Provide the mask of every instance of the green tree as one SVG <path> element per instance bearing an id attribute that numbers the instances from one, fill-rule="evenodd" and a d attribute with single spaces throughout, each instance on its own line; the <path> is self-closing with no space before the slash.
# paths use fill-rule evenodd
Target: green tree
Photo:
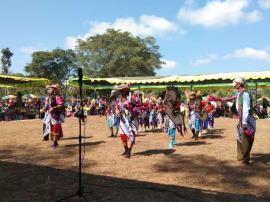
<path id="1" fill-rule="evenodd" d="M 54 82 L 55 83 L 61 84 L 71 76 L 75 73 L 76 65 L 76 55 L 74 51 L 69 49 L 70 50 L 63 50 L 59 48 L 58 48 L 51 51 L 38 51 L 33 53 L 32 56 L 32 62 L 25 67 L 25 72 L 30 76 L 47 78 Z"/>
<path id="2" fill-rule="evenodd" d="M 89 37 L 85 40 L 79 40 L 76 49 L 78 53 L 78 62 L 79 66 L 83 67 L 85 74 L 94 77 L 112 77 L 135 76 L 151 76 L 155 75 L 155 70 L 161 68 L 162 61 L 160 60 L 161 56 L 159 52 L 159 47 L 156 43 L 155 39 L 152 37 L 141 38 L 132 36 L 129 32 L 122 32 L 118 30 L 108 29 L 105 34 Z"/>
<path id="3" fill-rule="evenodd" d="M 13 54 L 10 50 L 9 48 L 3 48 L 1 52 L 1 56 L 2 68 L 2 74 L 5 74 L 6 75 L 10 73 L 9 69 L 11 65 L 11 58 L 13 55 Z"/>

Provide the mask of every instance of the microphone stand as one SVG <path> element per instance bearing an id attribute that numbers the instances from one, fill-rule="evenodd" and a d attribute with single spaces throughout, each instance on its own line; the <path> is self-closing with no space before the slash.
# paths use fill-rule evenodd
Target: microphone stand
<path id="1" fill-rule="evenodd" d="M 81 153 L 82 149 L 82 134 L 81 136 L 82 129 L 81 131 L 82 122 L 84 123 L 85 121 L 83 105 L 82 92 L 82 82 L 83 84 L 82 77 L 83 77 L 82 68 L 80 68 L 78 69 L 79 83 L 80 101 L 81 113 L 78 113 L 79 123 L 79 171 L 78 176 L 79 174 L 79 180 L 78 189 L 75 193 L 58 200 L 54 201 L 57 202 L 64 201 L 64 200 L 77 196 L 80 198 L 84 198 L 85 201 L 89 201 L 88 200 L 84 195 L 86 193 L 90 193 L 93 191 L 84 191 L 84 187 L 82 185 L 81 175 L 82 175 L 81 171 L 82 163 L 82 157 Z"/>

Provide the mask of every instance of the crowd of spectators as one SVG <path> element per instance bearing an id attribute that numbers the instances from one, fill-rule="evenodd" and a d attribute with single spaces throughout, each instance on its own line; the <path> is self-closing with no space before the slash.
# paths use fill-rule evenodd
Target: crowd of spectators
<path id="1" fill-rule="evenodd" d="M 18 100 L 14 99 L 0 100 L 0 121 L 22 120 L 27 119 L 34 119 L 43 118 L 43 114 L 39 110 L 44 106 L 45 102 L 45 96 L 41 96 L 34 99 L 25 99 L 18 103 Z M 98 115 L 102 116 L 105 115 L 108 104 L 108 99 L 104 97 L 97 96 L 96 98 L 90 97 L 83 100 L 84 111 L 86 115 Z M 234 118 L 236 115 L 236 111 L 235 104 L 231 103 L 225 103 L 218 102 L 216 104 L 215 117 L 219 118 L 223 117 Z M 256 107 L 254 107 L 255 116 L 260 119 L 270 118 L 270 105 L 267 99 L 263 98 L 263 102 L 259 103 Z M 65 103 L 66 111 L 66 117 L 71 117 L 75 115 L 75 113 L 79 110 L 80 106 L 80 100 L 73 97 L 69 97 Z"/>

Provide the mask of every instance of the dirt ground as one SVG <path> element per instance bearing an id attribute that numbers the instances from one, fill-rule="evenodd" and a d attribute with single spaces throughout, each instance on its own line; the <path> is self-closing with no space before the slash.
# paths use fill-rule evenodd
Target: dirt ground
<path id="1" fill-rule="evenodd" d="M 131 159 L 126 159 L 121 155 L 123 148 L 119 138 L 109 138 L 109 133 L 104 117 L 92 116 L 87 119 L 85 130 L 85 152 L 82 171 L 83 173 L 82 180 L 85 190 L 92 192 L 84 195 L 90 201 L 207 201 L 270 201 L 270 120 L 258 120 L 256 137 L 252 151 L 252 162 L 249 166 L 245 166 L 236 161 L 236 149 L 235 130 L 236 120 L 228 119 L 217 119 L 215 129 L 211 130 L 209 134 L 196 141 L 191 138 L 191 134 L 187 133 L 184 138 L 177 134 L 177 146 L 173 149 L 167 149 L 169 138 L 166 133 L 156 132 L 139 133 L 133 150 Z M 57 150 L 50 149 L 51 142 L 43 142 L 41 134 L 42 124 L 41 120 L 5 122 L 0 122 L 0 201 L 28 201 L 41 202 L 54 201 L 75 192 L 78 186 L 78 120 L 74 118 L 68 118 L 63 126 L 64 132 L 64 139 L 60 141 L 60 146 Z M 65 201 L 83 201 L 83 198 L 76 197 Z"/>

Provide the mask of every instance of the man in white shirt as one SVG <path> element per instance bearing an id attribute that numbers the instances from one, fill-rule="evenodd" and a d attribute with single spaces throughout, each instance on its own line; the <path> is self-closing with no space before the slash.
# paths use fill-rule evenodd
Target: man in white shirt
<path id="1" fill-rule="evenodd" d="M 239 123 L 237 126 L 237 160 L 241 161 L 245 164 L 249 164 L 250 156 L 250 152 L 253 144 L 255 132 L 256 132 L 256 122 L 252 115 L 251 114 L 252 102 L 252 98 L 245 88 L 246 84 L 246 80 L 243 78 L 236 78 L 233 82 L 234 86 L 237 90 L 238 92 L 236 100 L 236 108 L 238 113 L 239 119 Z"/>

